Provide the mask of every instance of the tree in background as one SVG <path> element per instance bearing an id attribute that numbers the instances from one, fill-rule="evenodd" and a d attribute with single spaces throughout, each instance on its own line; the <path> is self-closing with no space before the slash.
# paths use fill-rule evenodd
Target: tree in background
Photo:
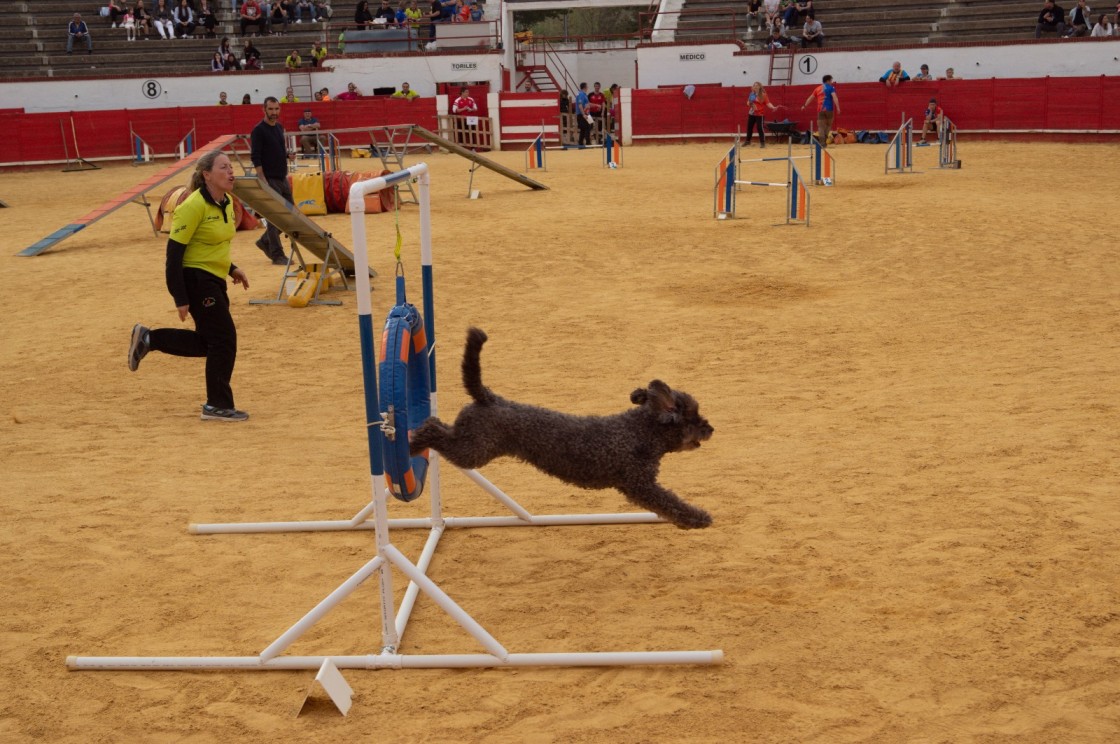
<path id="1" fill-rule="evenodd" d="M 635 36 L 639 30 L 639 7 L 630 8 L 583 8 L 519 12 L 514 15 L 516 31 L 531 31 L 535 37 L 548 37 L 564 39 L 585 36 L 615 36 L 628 37 Z"/>

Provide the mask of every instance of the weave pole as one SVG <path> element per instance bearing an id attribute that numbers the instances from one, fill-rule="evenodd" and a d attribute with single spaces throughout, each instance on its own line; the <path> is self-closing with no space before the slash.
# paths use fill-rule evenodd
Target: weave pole
<path id="1" fill-rule="evenodd" d="M 912 119 L 907 119 L 902 124 L 889 142 L 885 158 L 885 175 L 893 172 L 902 173 L 913 172 L 913 124 Z"/>
<path id="2" fill-rule="evenodd" d="M 813 180 L 815 185 L 832 186 L 836 181 L 836 166 L 834 158 L 817 138 L 814 134 L 810 134 L 811 152 L 813 156 L 812 162 Z"/>
<path id="3" fill-rule="evenodd" d="M 957 130 L 955 124 L 947 117 L 943 117 L 941 127 L 939 131 L 939 167 L 943 169 L 961 169 L 961 161 L 958 157 L 957 146 Z"/>
<path id="4" fill-rule="evenodd" d="M 530 144 L 525 152 L 526 164 L 526 172 L 533 170 L 538 170 L 547 171 L 546 167 L 544 133 L 543 130 Z"/>
<path id="5" fill-rule="evenodd" d="M 620 140 L 609 133 L 605 135 L 603 146 L 603 166 L 612 169 L 621 168 L 623 164 L 622 157 L 622 146 Z"/>

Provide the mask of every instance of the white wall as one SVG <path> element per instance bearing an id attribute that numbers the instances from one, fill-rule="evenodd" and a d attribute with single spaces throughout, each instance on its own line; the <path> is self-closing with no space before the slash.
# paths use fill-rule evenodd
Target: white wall
<path id="1" fill-rule="evenodd" d="M 886 50 L 834 51 L 812 49 L 796 57 L 799 67 L 794 73 L 792 84 L 818 83 L 823 74 L 831 74 L 840 82 L 874 82 L 898 59 L 912 76 L 918 74 L 920 65 L 926 62 L 935 76 L 942 76 L 947 67 L 953 67 L 957 76 L 970 79 L 993 78 L 1073 77 L 1120 74 L 1120 38 L 1101 41 L 1070 41 L 1064 43 L 982 47 L 926 47 L 915 50 Z M 749 85 L 756 80 L 767 82 L 769 69 L 769 53 L 735 54 L 737 47 L 728 43 L 690 46 L 644 47 L 637 50 L 640 88 L 653 88 L 664 85 L 719 83 L 729 86 Z M 799 68 L 804 56 L 812 57 L 816 65 L 808 74 Z"/>
<path id="2" fill-rule="evenodd" d="M 799 63 L 809 56 L 816 65 L 808 74 L 799 68 L 794 75 L 793 84 L 817 83 L 823 74 L 831 74 L 840 82 L 867 82 L 875 80 L 898 58 L 913 76 L 925 62 L 937 76 L 950 65 L 958 76 L 966 78 L 1120 75 L 1120 39 L 986 47 L 927 47 L 916 50 L 809 51 L 808 55 L 797 54 Z M 223 89 L 236 104 L 247 91 L 256 104 L 268 95 L 282 96 L 288 81 L 286 73 L 250 75 L 202 75 L 195 77 L 138 76 L 126 79 L 10 82 L 0 83 L 0 108 L 23 108 L 30 112 L 213 105 Z M 708 83 L 741 86 L 768 79 L 769 57 L 766 53 L 739 54 L 734 44 L 678 45 L 587 52 L 559 51 L 575 81 L 600 82 L 606 87 L 617 81 L 623 88 Z M 351 80 L 368 93 L 374 87 L 396 86 L 405 79 L 423 96 L 434 96 L 436 82 L 490 81 L 492 91 L 500 89 L 502 56 L 493 53 L 330 60 L 334 71 L 312 73 L 312 87 L 341 92 Z M 161 92 L 155 100 L 145 96 L 148 80 L 157 83 Z"/>
<path id="3" fill-rule="evenodd" d="M 209 74 L 197 76 L 161 77 L 157 75 L 107 80 L 87 80 L 7 82 L 0 84 L 0 108 L 22 108 L 30 112 L 161 108 L 165 107 L 215 105 L 220 91 L 227 91 L 230 103 L 239 104 L 244 93 L 250 93 L 253 103 L 260 103 L 267 95 L 282 97 L 290 81 L 286 72 L 268 73 L 260 74 Z M 492 54 L 475 55 L 342 59 L 331 60 L 332 72 L 312 72 L 311 80 L 313 89 L 328 87 L 333 94 L 342 92 L 352 80 L 366 95 L 375 87 L 395 87 L 407 80 L 412 88 L 424 96 L 435 96 L 437 82 L 459 83 L 464 82 L 489 81 L 494 91 L 501 87 L 500 57 Z M 147 96 L 152 81 L 158 86 L 159 94 L 154 99 Z"/>

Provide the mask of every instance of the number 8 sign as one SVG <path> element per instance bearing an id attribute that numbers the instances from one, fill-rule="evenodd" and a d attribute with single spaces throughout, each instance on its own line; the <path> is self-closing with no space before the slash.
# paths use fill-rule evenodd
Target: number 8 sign
<path id="1" fill-rule="evenodd" d="M 145 97 L 149 99 L 155 99 L 159 98 L 162 92 L 162 88 L 159 82 L 154 80 L 149 80 L 142 83 L 142 92 Z"/>

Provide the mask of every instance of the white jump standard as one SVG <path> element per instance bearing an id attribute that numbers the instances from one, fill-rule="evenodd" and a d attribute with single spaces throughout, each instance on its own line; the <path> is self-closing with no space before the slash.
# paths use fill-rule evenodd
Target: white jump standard
<path id="1" fill-rule="evenodd" d="M 110 657 L 70 656 L 66 665 L 73 670 L 320 670 L 327 661 L 339 668 L 381 669 L 546 666 L 599 666 L 687 664 L 701 665 L 722 663 L 721 650 L 687 651 L 600 651 L 557 653 L 511 653 L 425 574 L 442 535 L 447 528 L 460 527 L 646 523 L 661 521 L 652 513 L 598 514 L 535 516 L 475 471 L 464 472 L 513 513 L 510 517 L 443 517 L 438 454 L 433 451 L 427 475 L 431 518 L 389 520 L 385 463 L 387 422 L 380 411 L 368 271 L 357 271 L 356 275 L 359 327 L 369 446 L 371 501 L 349 520 L 331 521 L 192 525 L 192 533 L 366 530 L 375 531 L 375 555 L 258 654 L 251 656 Z M 381 636 L 379 646 L 368 654 L 300 656 L 285 655 L 285 651 L 317 622 L 367 580 L 376 576 L 379 583 Z M 363 203 L 366 195 L 413 180 L 419 188 L 421 258 L 428 365 L 431 371 L 430 412 L 436 414 L 436 398 L 432 277 L 429 173 L 425 163 L 392 174 L 352 185 L 350 192 L 355 266 L 369 266 Z M 441 654 L 402 654 L 398 650 L 416 600 L 423 591 L 482 647 L 483 653 Z M 391 529 L 426 528 L 431 530 L 417 562 L 413 562 L 391 543 Z M 394 608 L 392 567 L 404 574 L 410 582 L 398 609 Z M 410 425 L 398 419 L 397 428 Z"/>

